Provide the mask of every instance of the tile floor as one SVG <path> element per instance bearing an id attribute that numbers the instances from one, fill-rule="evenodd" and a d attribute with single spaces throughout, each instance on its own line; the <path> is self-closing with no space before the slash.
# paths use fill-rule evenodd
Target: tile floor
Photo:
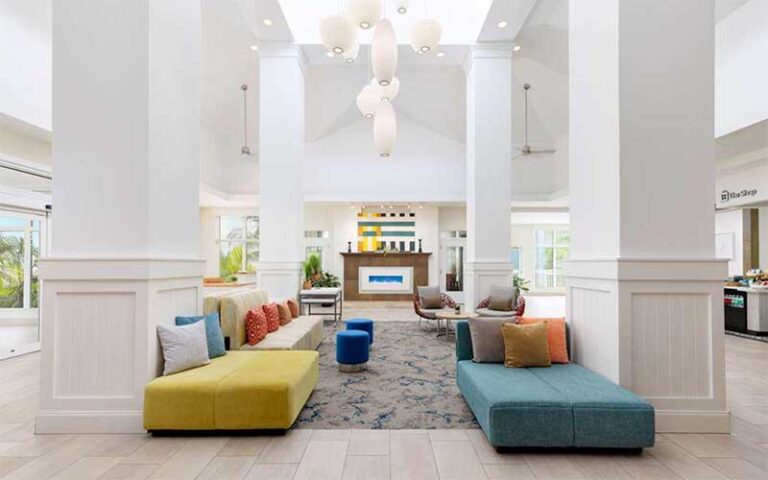
<path id="1" fill-rule="evenodd" d="M 732 479 L 768 479 L 768 344 L 727 336 L 726 343 L 728 393 L 733 414 L 733 435 L 659 435 L 656 446 L 639 455 L 538 453 L 497 454 L 479 430 L 295 430 L 281 437 L 237 437 L 155 438 L 145 435 L 33 435 L 33 425 L 38 401 L 39 353 L 0 362 L 0 478 L 40 480 L 139 479 L 269 479 L 393 479 L 397 480 L 446 479 L 470 480 L 479 479 Z M 372 305 L 357 305 L 344 316 L 370 316 L 380 321 L 405 319 L 406 311 Z M 427 336 L 426 341 L 439 341 Z"/>

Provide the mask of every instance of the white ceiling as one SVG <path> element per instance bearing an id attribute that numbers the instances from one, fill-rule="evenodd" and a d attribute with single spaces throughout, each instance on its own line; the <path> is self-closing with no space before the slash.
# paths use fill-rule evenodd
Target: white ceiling
<path id="1" fill-rule="evenodd" d="M 407 14 L 400 15 L 395 10 L 395 1 L 383 1 L 386 18 L 392 22 L 397 40 L 401 44 L 408 44 L 410 27 L 413 22 L 425 18 L 436 19 L 442 26 L 441 45 L 465 45 L 475 43 L 493 0 L 410 0 Z M 278 0 L 296 44 L 322 44 L 319 33 L 319 20 L 323 17 L 340 14 L 346 7 L 346 0 Z M 373 30 L 358 30 L 361 44 L 370 44 Z"/>

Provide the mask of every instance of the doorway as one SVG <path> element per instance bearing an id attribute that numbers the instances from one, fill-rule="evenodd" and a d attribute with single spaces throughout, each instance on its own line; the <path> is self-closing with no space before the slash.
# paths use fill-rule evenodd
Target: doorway
<path id="1" fill-rule="evenodd" d="M 458 303 L 464 303 L 464 277 L 466 242 L 466 231 L 449 231 L 447 232 L 442 232 L 440 238 L 440 266 L 439 270 L 440 284 L 441 291 L 445 292 Z"/>
<path id="2" fill-rule="evenodd" d="M 39 288 L 38 259 L 46 254 L 46 216 L 0 210 L 0 360 L 39 350 L 40 346 Z"/>

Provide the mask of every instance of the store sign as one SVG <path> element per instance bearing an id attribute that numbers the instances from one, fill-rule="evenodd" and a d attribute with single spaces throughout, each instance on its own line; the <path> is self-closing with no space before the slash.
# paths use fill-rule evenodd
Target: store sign
<path id="1" fill-rule="evenodd" d="M 768 202 L 768 191 L 765 187 L 768 183 L 768 159 L 763 159 L 728 170 L 718 172 L 716 179 L 715 201 L 718 208 L 728 208 L 748 206 L 760 203 Z"/>
<path id="2" fill-rule="evenodd" d="M 727 203 L 733 200 L 739 200 L 744 201 L 749 199 L 749 197 L 755 197 L 759 191 L 756 189 L 744 189 L 740 191 L 730 191 L 725 189 L 721 191 L 720 200 L 721 203 Z"/>

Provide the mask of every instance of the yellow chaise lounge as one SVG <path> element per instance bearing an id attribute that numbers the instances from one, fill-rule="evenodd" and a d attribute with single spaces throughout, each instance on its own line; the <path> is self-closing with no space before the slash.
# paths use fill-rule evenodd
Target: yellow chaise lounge
<path id="1" fill-rule="evenodd" d="M 210 364 L 182 372 L 154 379 L 145 387 L 144 412 L 144 428 L 149 431 L 170 430 L 221 430 L 288 429 L 293 424 L 317 383 L 319 374 L 319 354 L 315 351 L 230 351 L 224 356 L 213 359 Z"/>

